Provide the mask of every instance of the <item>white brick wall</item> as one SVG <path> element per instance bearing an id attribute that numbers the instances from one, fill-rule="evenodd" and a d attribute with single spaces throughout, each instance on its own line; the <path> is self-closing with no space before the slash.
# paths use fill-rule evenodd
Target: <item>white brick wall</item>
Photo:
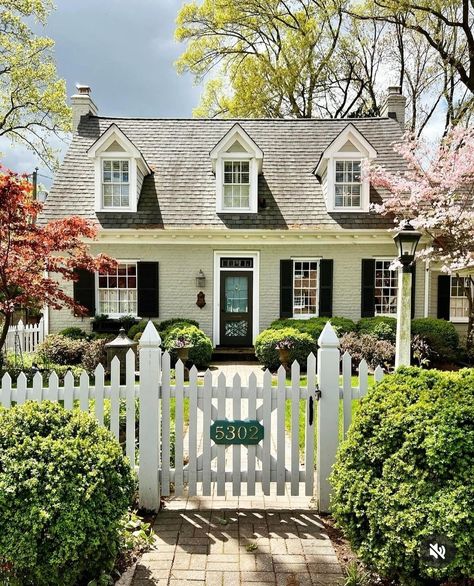
<path id="1" fill-rule="evenodd" d="M 194 245 L 189 243 L 172 245 L 103 245 L 100 250 L 120 260 L 158 261 L 160 273 L 160 320 L 180 316 L 196 319 L 207 334 L 212 337 L 214 250 L 232 251 L 232 247 L 214 247 L 210 245 Z M 361 292 L 361 258 L 392 257 L 396 250 L 392 243 L 374 246 L 353 244 L 323 245 L 293 244 L 233 247 L 237 251 L 260 250 L 260 330 L 268 327 L 271 322 L 279 317 L 280 294 L 279 290 L 280 274 L 280 259 L 295 257 L 321 257 L 334 259 L 333 315 L 346 317 L 356 320 L 360 318 Z M 50 311 L 50 331 L 54 332 L 75 324 L 85 330 L 90 330 L 90 318 L 75 318 L 69 310 Z M 420 264 L 417 271 L 416 286 L 416 317 L 423 317 L 424 289 L 424 266 Z M 194 279 L 200 268 L 206 276 L 206 285 L 203 290 L 206 297 L 206 306 L 200 310 L 196 305 L 197 290 Z M 91 246 L 93 254 L 99 252 L 98 244 Z M 72 293 L 72 284 L 68 284 L 67 290 Z"/>

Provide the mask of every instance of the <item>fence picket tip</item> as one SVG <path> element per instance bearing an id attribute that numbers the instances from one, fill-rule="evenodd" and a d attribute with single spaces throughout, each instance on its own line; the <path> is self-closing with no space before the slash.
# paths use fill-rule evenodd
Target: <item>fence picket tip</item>
<path id="1" fill-rule="evenodd" d="M 10 374 L 7 372 L 5 372 L 1 380 L 2 380 L 2 384 L 5 383 L 11 383 L 11 379 L 12 381 Z"/>
<path id="2" fill-rule="evenodd" d="M 56 372 L 54 371 L 52 371 L 48 379 L 50 386 L 52 382 L 54 384 L 59 384 L 59 378 Z M 36 373 L 39 374 L 41 373 Z"/>
<path id="3" fill-rule="evenodd" d="M 257 380 L 257 379 L 256 375 L 254 371 L 252 371 L 249 376 L 249 384 L 256 384 Z"/>
<path id="4" fill-rule="evenodd" d="M 226 380 L 225 374 L 222 371 L 218 376 L 218 384 L 225 384 Z"/>
<path id="5" fill-rule="evenodd" d="M 198 372 L 196 365 L 193 365 L 189 370 L 190 376 L 191 374 L 197 376 Z"/>
<path id="6" fill-rule="evenodd" d="M 102 376 L 105 372 L 104 365 L 103 367 L 102 363 L 99 363 L 96 367 L 94 372 L 95 376 Z"/>
<path id="7" fill-rule="evenodd" d="M 17 380 L 17 385 L 20 384 L 27 384 L 27 378 L 24 372 L 23 371 L 18 375 Z"/>
<path id="8" fill-rule="evenodd" d="M 239 386 L 241 383 L 241 377 L 239 373 L 238 372 L 234 374 L 233 381 L 233 385 L 235 386 Z"/>

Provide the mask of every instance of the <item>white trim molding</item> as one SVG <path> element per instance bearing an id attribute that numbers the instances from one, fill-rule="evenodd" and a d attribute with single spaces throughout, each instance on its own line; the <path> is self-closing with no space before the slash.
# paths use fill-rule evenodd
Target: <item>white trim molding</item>
<path id="1" fill-rule="evenodd" d="M 255 340 L 259 333 L 259 282 L 260 268 L 259 264 L 260 258 L 260 252 L 256 251 L 246 251 L 224 250 L 222 251 L 214 251 L 214 272 L 213 277 L 214 281 L 213 292 L 213 342 L 214 346 L 220 345 L 220 274 L 221 270 L 244 271 L 253 272 L 253 295 L 252 302 L 253 306 L 252 319 L 252 344 Z M 253 268 L 233 269 L 221 269 L 220 264 L 220 260 L 225 257 L 248 258 L 253 258 Z"/>

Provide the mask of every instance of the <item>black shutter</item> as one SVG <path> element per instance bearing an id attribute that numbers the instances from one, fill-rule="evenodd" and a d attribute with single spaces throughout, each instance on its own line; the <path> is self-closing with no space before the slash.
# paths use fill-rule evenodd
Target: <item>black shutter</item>
<path id="1" fill-rule="evenodd" d="M 293 318 L 293 261 L 289 259 L 287 260 L 280 260 L 280 318 Z"/>
<path id="2" fill-rule="evenodd" d="M 95 273 L 82 269 L 78 269 L 75 271 L 78 276 L 78 281 L 73 282 L 73 295 L 74 301 L 88 310 L 90 316 L 95 316 Z"/>
<path id="3" fill-rule="evenodd" d="M 411 318 L 413 319 L 415 316 L 416 294 L 416 265 L 414 262 L 411 267 L 412 277 L 412 284 L 411 305 Z"/>
<path id="4" fill-rule="evenodd" d="M 437 311 L 437 317 L 441 319 L 450 320 L 450 304 L 451 282 L 451 277 L 448 275 L 438 275 L 438 288 Z"/>
<path id="5" fill-rule="evenodd" d="M 324 317 L 332 317 L 333 295 L 333 273 L 334 261 L 331 259 L 322 259 L 320 262 L 320 285 L 319 308 L 319 316 Z"/>
<path id="6" fill-rule="evenodd" d="M 138 289 L 137 294 L 137 312 L 139 317 L 159 317 L 159 262 L 139 262 L 137 265 L 137 285 Z"/>
<path id="7" fill-rule="evenodd" d="M 361 317 L 373 317 L 375 314 L 375 259 L 362 259 L 361 284 Z"/>

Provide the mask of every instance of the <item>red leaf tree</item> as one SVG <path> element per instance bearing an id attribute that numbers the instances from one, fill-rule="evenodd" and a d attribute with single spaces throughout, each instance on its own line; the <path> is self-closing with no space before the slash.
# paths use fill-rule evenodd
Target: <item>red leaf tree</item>
<path id="1" fill-rule="evenodd" d="M 3 347 L 15 309 L 21 306 L 40 308 L 45 305 L 57 309 L 68 307 L 74 310 L 77 314 L 84 315 L 88 311 L 63 291 L 61 282 L 77 280 L 76 269 L 85 269 L 91 271 L 107 271 L 115 268 L 117 261 L 105 255 L 91 256 L 86 240 L 95 239 L 97 230 L 91 223 L 77 217 L 70 217 L 43 224 L 35 223 L 43 205 L 32 198 L 32 188 L 25 176 L 21 176 L 6 169 L 0 169 L 0 317 L 0 352 Z"/>
<path id="2" fill-rule="evenodd" d="M 400 225 L 409 219 L 413 226 L 429 237 L 429 245 L 417 253 L 417 258 L 438 262 L 442 271 L 458 276 L 465 275 L 465 292 L 468 302 L 468 323 L 467 348 L 474 349 L 474 128 L 456 128 L 450 131 L 437 146 L 405 136 L 403 142 L 395 146 L 395 150 L 401 155 L 407 165 L 404 173 L 394 174 L 380 167 L 372 167 L 369 171 L 371 183 L 375 186 L 387 189 L 391 195 L 383 204 L 374 207 L 379 213 L 393 215 L 396 224 Z"/>

